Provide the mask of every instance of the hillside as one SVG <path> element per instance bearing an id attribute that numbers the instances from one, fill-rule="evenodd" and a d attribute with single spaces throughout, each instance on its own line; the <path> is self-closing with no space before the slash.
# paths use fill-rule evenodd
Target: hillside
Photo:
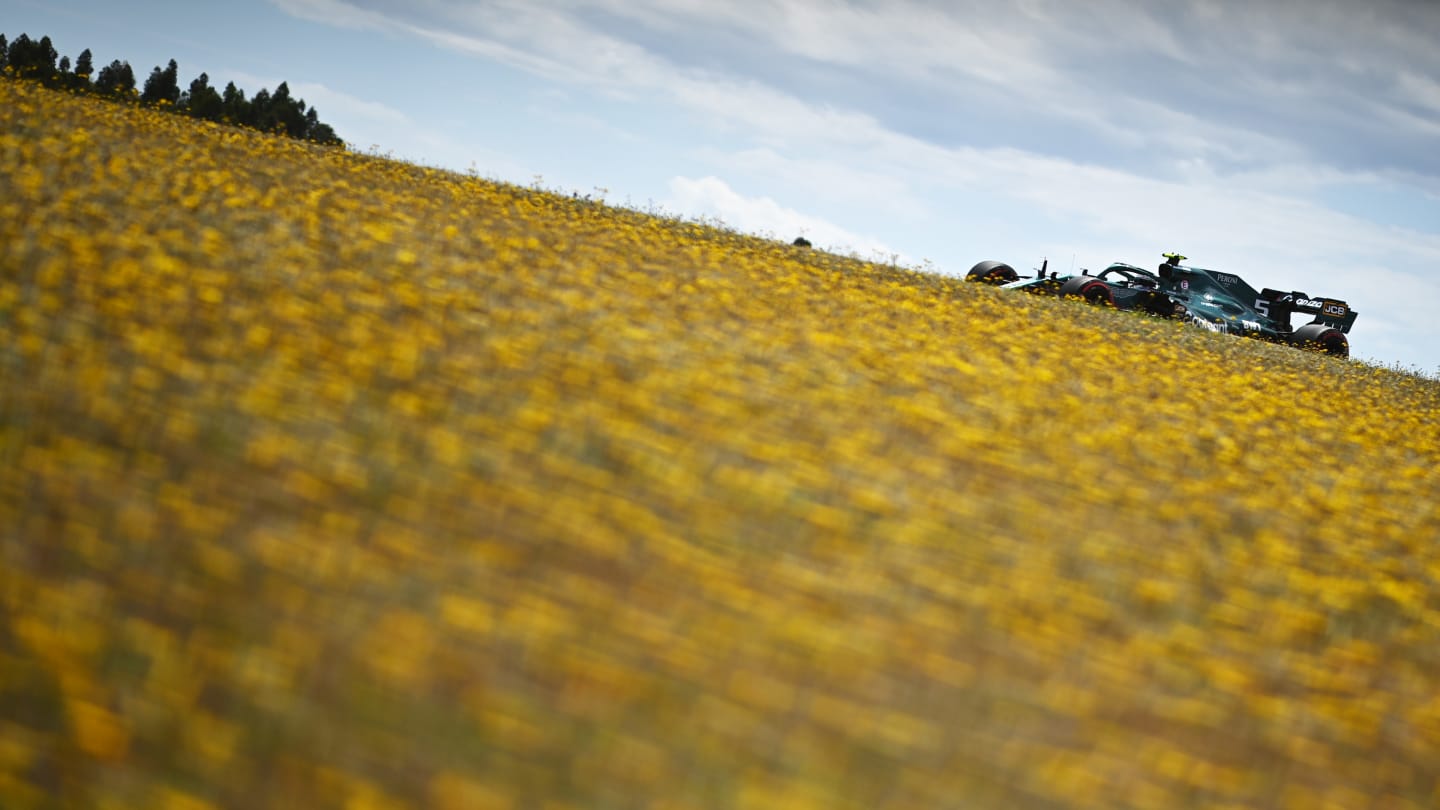
<path id="1" fill-rule="evenodd" d="M 54 97 L 32 84 L 0 82 L 0 803 L 0 807 L 1005 808 L 1433 807 L 1440 786 L 1440 386 L 1430 380 L 1081 305 L 1023 296 L 544 193 L 84 98 Z"/>

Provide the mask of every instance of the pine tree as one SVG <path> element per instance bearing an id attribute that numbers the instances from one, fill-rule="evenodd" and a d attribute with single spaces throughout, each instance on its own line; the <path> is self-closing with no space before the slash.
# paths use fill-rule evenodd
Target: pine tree
<path id="1" fill-rule="evenodd" d="M 134 95 L 135 81 L 133 70 L 128 63 L 120 60 L 115 60 L 110 64 L 100 70 L 95 84 L 96 90 L 105 94 L 129 98 Z"/>
<path id="2" fill-rule="evenodd" d="M 303 100 L 296 100 L 291 98 L 288 83 L 282 82 L 277 88 L 271 99 L 271 108 L 274 121 L 273 128 L 291 137 L 300 138 L 304 137 L 306 128 L 305 123 Z"/>
<path id="3" fill-rule="evenodd" d="M 208 120 L 219 120 L 223 112 L 223 99 L 217 91 L 210 85 L 207 73 L 201 73 L 190 85 L 188 91 L 181 96 L 181 101 L 179 106 L 192 116 Z"/>
<path id="4" fill-rule="evenodd" d="M 0 34 L 0 71 L 4 71 L 8 66 L 8 45 L 6 37 L 2 34 Z"/>
<path id="5" fill-rule="evenodd" d="M 175 60 L 171 59 L 164 70 L 158 67 L 154 68 L 144 84 L 140 99 L 142 103 L 153 104 L 160 104 L 167 103 L 171 105 L 177 104 L 179 100 L 178 73 L 178 66 Z"/>
<path id="6" fill-rule="evenodd" d="M 78 56 L 74 63 L 73 70 L 63 73 L 64 87 L 74 92 L 85 92 L 91 89 L 90 79 L 93 69 L 90 52 L 87 48 Z M 68 59 L 62 59 L 62 70 L 68 63 Z"/>
<path id="7" fill-rule="evenodd" d="M 273 128 L 274 122 L 272 114 L 270 93 L 262 87 L 252 98 L 249 107 L 249 119 L 241 123 L 263 131 L 268 131 Z"/>
<path id="8" fill-rule="evenodd" d="M 76 76 L 82 78 L 85 83 L 89 83 L 93 75 L 92 55 L 90 50 L 87 48 L 80 53 L 75 63 L 74 72 Z"/>
<path id="9" fill-rule="evenodd" d="M 221 120 L 238 125 L 249 125 L 251 116 L 250 111 L 250 104 L 247 100 L 243 91 L 239 90 L 233 82 L 228 82 L 222 96 L 222 103 Z"/>
<path id="10" fill-rule="evenodd" d="M 36 46 L 35 57 L 35 64 L 38 78 L 48 86 L 57 86 L 59 78 L 56 61 L 59 55 L 48 36 L 43 36 Z"/>
<path id="11" fill-rule="evenodd" d="M 43 66 L 42 45 L 31 40 L 26 33 L 21 33 L 8 47 L 8 64 L 13 74 L 19 78 L 32 79 L 40 78 L 53 70 L 53 60 L 50 66 Z"/>
<path id="12" fill-rule="evenodd" d="M 311 107 L 305 117 L 306 123 L 305 138 L 318 143 L 329 145 L 343 146 L 343 141 L 339 139 L 332 127 L 319 121 L 317 109 Z"/>
<path id="13" fill-rule="evenodd" d="M 9 45 L 7 51 L 7 63 L 12 73 L 18 77 L 26 77 L 30 66 L 32 44 L 27 35 L 22 32 Z"/>

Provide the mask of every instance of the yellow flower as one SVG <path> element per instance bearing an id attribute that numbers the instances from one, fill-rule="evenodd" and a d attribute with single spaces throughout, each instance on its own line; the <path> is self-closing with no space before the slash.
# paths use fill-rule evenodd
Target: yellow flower
<path id="1" fill-rule="evenodd" d="M 101 760 L 118 760 L 125 758 L 130 746 L 130 733 L 123 719 L 104 707 L 84 700 L 75 700 L 67 703 L 67 710 L 76 744 L 82 752 Z"/>
<path id="2" fill-rule="evenodd" d="M 72 805 L 207 807 L 246 797 L 258 807 L 941 806 L 959 801 L 1087 807 L 1345 806 L 1368 795 L 1425 805 L 1440 741 L 1440 616 L 1433 595 L 1440 568 L 1440 386 L 1432 380 L 1063 301 L 1032 298 L 687 222 L 248 132 L 0 79 L 0 709 L 0 807 L 44 805 L 59 772 Z"/>

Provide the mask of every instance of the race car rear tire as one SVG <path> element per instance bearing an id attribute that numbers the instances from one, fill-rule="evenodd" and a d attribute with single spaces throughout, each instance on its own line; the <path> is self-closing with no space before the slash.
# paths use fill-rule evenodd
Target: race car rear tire
<path id="1" fill-rule="evenodd" d="M 966 280 L 976 282 L 993 285 L 999 285 L 1019 280 L 1018 273 L 1009 265 L 999 261 L 987 260 L 978 263 L 972 267 L 966 276 Z"/>
<path id="2" fill-rule="evenodd" d="M 1080 297 L 1089 304 L 1115 306 L 1115 302 L 1112 289 L 1107 283 L 1096 278 L 1087 276 L 1077 276 L 1066 281 L 1059 289 L 1057 295 L 1062 298 L 1073 296 Z"/>
<path id="3" fill-rule="evenodd" d="M 1331 326 L 1316 323 L 1302 326 L 1294 332 L 1291 338 L 1291 344 L 1297 347 L 1315 349 L 1330 355 L 1345 358 L 1349 356 L 1348 340 L 1343 332 Z"/>

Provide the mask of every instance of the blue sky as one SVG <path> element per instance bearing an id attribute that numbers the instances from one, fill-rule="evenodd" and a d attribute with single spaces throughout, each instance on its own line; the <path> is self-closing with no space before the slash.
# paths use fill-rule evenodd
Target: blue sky
<path id="1" fill-rule="evenodd" d="M 1440 371 L 1440 98 L 1440 3 L 1424 0 L 1253 0 L 941 2 L 937 0 L 568 0 L 268 0 L 117 2 L 0 0 L 0 32 L 49 36 L 64 56 L 91 48 L 97 65 L 124 58 L 140 77 L 175 57 L 183 85 L 203 70 L 218 87 L 231 80 L 249 93 L 285 81 L 355 148 L 512 182 L 604 196 L 610 202 L 718 219 L 735 228 L 787 240 L 803 234 L 819 247 L 958 274 L 982 258 L 1003 258 L 1024 271 L 1047 256 L 1054 268 L 1157 263 L 1162 252 L 1180 250 L 1196 265 L 1236 272 L 1256 284 L 1346 299 L 1361 315 L 1350 337 L 1354 357 Z"/>

